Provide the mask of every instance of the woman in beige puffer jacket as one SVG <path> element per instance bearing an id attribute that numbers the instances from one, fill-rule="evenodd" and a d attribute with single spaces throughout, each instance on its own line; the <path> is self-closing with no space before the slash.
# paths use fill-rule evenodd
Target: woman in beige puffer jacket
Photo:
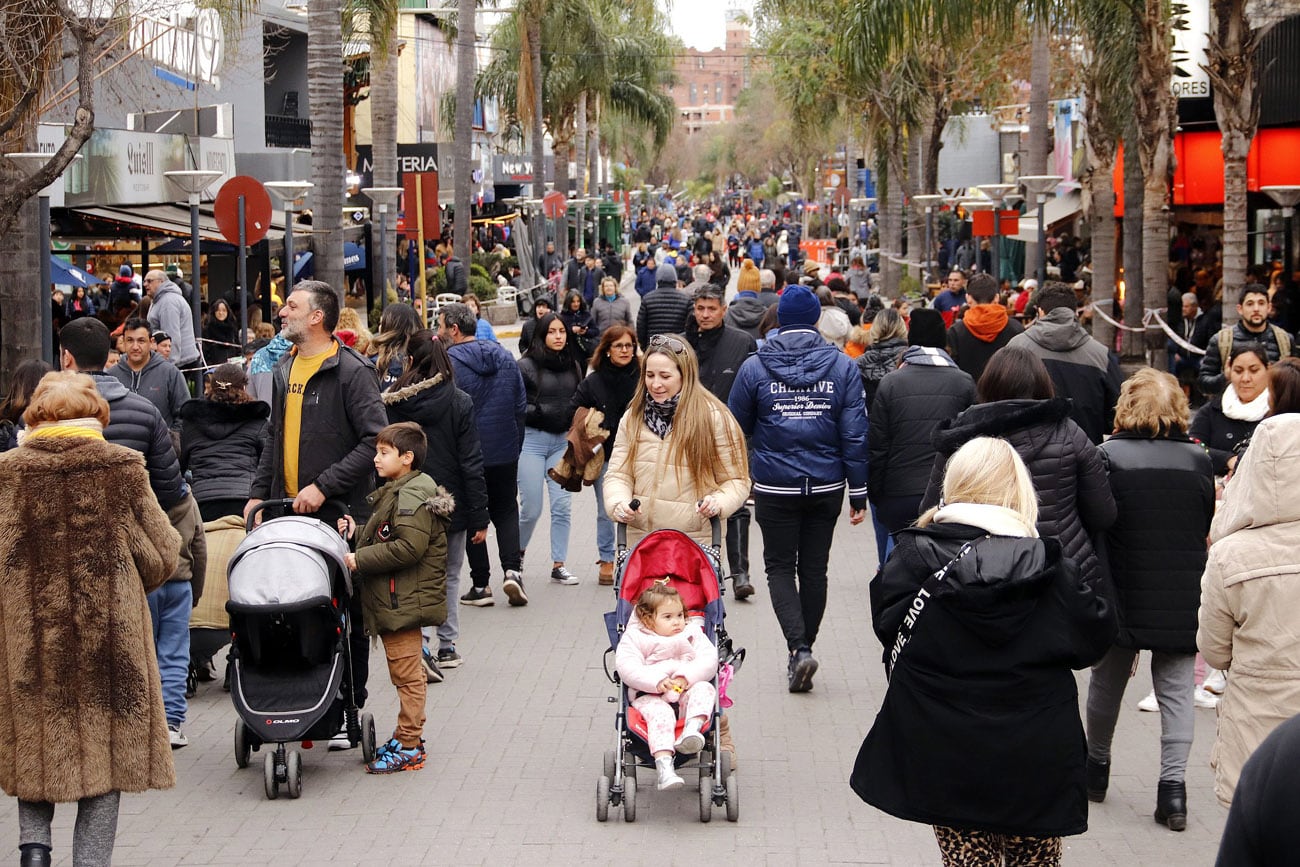
<path id="1" fill-rule="evenodd" d="M 1211 527 L 1211 545 L 1202 584 L 1197 644 L 1208 664 L 1228 672 L 1227 690 L 1218 705 L 1218 734 L 1211 755 L 1217 798 L 1226 806 L 1230 805 L 1244 763 L 1275 727 L 1300 712 L 1300 621 L 1295 614 L 1300 608 L 1300 499 L 1294 494 L 1300 487 L 1300 414 L 1287 413 L 1261 421 L 1229 484 Z"/>
<path id="2" fill-rule="evenodd" d="M 702 545 L 710 542 L 710 517 L 724 520 L 744 503 L 751 489 L 743 434 L 729 410 L 698 383 L 698 361 L 687 341 L 673 335 L 654 336 L 642 361 L 642 384 L 623 417 L 604 483 L 604 500 L 611 519 L 631 526 L 630 540 L 633 544 L 648 532 L 668 528 L 682 530 Z M 633 500 L 640 501 L 636 511 L 629 507 Z"/>

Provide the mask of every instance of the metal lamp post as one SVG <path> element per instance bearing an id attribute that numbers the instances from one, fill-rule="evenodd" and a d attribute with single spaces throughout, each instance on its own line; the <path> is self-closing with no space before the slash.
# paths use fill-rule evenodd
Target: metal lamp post
<path id="1" fill-rule="evenodd" d="M 50 291 L 52 281 L 51 270 L 50 192 L 54 181 L 38 193 L 40 253 L 39 258 L 40 299 L 41 358 L 57 369 L 59 365 L 53 354 L 53 328 Z M 30 176 L 42 169 L 52 158 L 52 154 L 33 152 L 14 152 L 3 155 Z M 78 154 L 73 160 L 80 160 L 82 155 Z"/>
<path id="2" fill-rule="evenodd" d="M 293 215 L 300 202 L 314 187 L 313 183 L 305 181 L 277 181 L 264 183 L 265 188 L 283 203 L 284 211 L 284 254 L 282 264 L 285 282 L 285 298 L 290 293 L 294 283 L 294 262 Z"/>
<path id="3" fill-rule="evenodd" d="M 1283 275 L 1285 287 L 1291 287 L 1294 268 L 1292 259 L 1293 253 L 1292 247 L 1293 221 L 1297 204 L 1300 204 L 1300 186 L 1268 185 L 1259 189 L 1271 197 L 1282 209 L 1284 220 Z"/>
<path id="4" fill-rule="evenodd" d="M 945 197 L 935 194 L 915 195 L 912 200 L 916 205 L 923 208 L 926 222 L 926 250 L 924 264 L 926 282 L 931 283 L 935 281 L 933 250 L 934 246 L 933 215 L 934 209 L 943 203 Z"/>
<path id="5" fill-rule="evenodd" d="M 1037 205 L 1037 245 L 1038 259 L 1036 277 L 1040 289 L 1046 281 L 1045 204 L 1056 188 L 1063 180 L 1061 176 L 1045 175 L 1041 176 L 1021 176 L 1018 183 L 1025 189 L 1026 196 L 1033 196 Z"/>
<path id="6" fill-rule="evenodd" d="M 1001 233 L 1000 216 L 1005 203 L 1005 197 L 1019 187 L 1015 184 L 986 184 L 975 187 L 994 201 L 994 235 L 992 247 L 993 265 L 993 276 L 1000 286 L 1002 268 L 1001 257 Z"/>
<path id="7" fill-rule="evenodd" d="M 201 317 L 200 246 L 199 214 L 200 196 L 205 189 L 222 176 L 221 172 L 210 170 L 179 170 L 164 172 L 164 177 L 180 190 L 186 194 L 190 212 L 190 223 L 192 252 L 191 261 L 191 308 L 195 340 L 198 341 L 202 332 Z M 203 357 L 202 344 L 199 343 L 200 357 Z M 149 263 L 143 263 L 146 271 Z"/>
<path id="8" fill-rule="evenodd" d="M 368 187 L 360 191 L 371 199 L 378 214 L 380 234 L 378 264 L 371 262 L 372 276 L 378 272 L 379 305 L 381 312 L 386 305 L 387 279 L 391 270 L 387 249 L 387 214 L 390 206 L 395 207 L 403 192 L 403 188 L 389 187 Z"/>
<path id="9" fill-rule="evenodd" d="M 959 201 L 959 206 L 968 213 L 976 211 L 990 210 L 995 208 L 994 204 L 988 199 L 967 199 Z M 980 261 L 980 253 L 978 243 L 976 246 L 975 264 L 978 268 Z"/>

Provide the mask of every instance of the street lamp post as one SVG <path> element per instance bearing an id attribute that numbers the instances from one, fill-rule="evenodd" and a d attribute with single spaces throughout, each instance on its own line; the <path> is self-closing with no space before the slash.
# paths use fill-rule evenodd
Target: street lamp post
<path id="1" fill-rule="evenodd" d="M 975 187 L 986 195 L 994 202 L 994 237 L 992 246 L 993 262 L 993 276 L 1000 287 L 1002 270 L 1001 255 L 1001 229 L 1000 220 L 1001 212 L 1005 204 L 1005 197 L 1018 188 L 1016 184 L 986 184 Z"/>
<path id="2" fill-rule="evenodd" d="M 989 199 L 966 199 L 960 201 L 959 206 L 966 212 L 971 213 L 978 211 L 994 209 L 995 205 Z M 978 267 L 980 262 L 980 254 L 979 243 L 976 244 L 975 266 Z"/>
<path id="3" fill-rule="evenodd" d="M 264 183 L 265 188 L 274 195 L 284 204 L 284 252 L 282 267 L 285 283 L 284 298 L 291 292 L 294 282 L 294 262 L 293 215 L 298 204 L 314 187 L 313 183 L 305 181 L 277 181 Z M 269 300 L 270 292 L 265 295 Z"/>
<path id="4" fill-rule="evenodd" d="M 50 289 L 52 283 L 51 266 L 50 194 L 53 182 L 38 193 L 38 223 L 40 251 L 38 263 L 40 284 L 40 318 L 41 340 L 40 347 L 41 359 L 49 363 L 55 368 L 59 366 L 53 352 L 53 328 Z M 3 154 L 30 177 L 44 167 L 52 159 L 52 154 L 33 152 L 16 152 Z M 78 154 L 73 159 L 80 160 L 82 155 Z"/>
<path id="5" fill-rule="evenodd" d="M 386 304 L 387 281 L 390 271 L 390 267 L 387 250 L 387 215 L 390 205 L 395 207 L 403 192 L 403 188 L 389 187 L 371 187 L 360 190 L 371 199 L 378 214 L 380 235 L 378 263 L 371 262 L 372 275 L 378 273 L 379 305 L 381 313 Z"/>
<path id="6" fill-rule="evenodd" d="M 1033 196 L 1037 205 L 1037 244 L 1038 260 L 1036 274 L 1037 281 L 1040 288 L 1044 285 L 1046 280 L 1045 203 L 1063 179 L 1061 176 L 1045 175 L 1041 176 L 1021 176 L 1018 183 L 1025 189 L 1026 196 Z"/>
<path id="7" fill-rule="evenodd" d="M 178 170 L 164 172 L 164 176 L 175 186 L 186 194 L 190 212 L 191 246 L 191 308 L 194 336 L 199 348 L 201 361 L 204 357 L 200 340 L 202 332 L 201 317 L 200 249 L 201 245 L 199 225 L 199 207 L 201 194 L 205 189 L 222 176 L 222 172 L 210 170 Z M 147 272 L 148 263 L 142 264 Z M 202 377 L 200 372 L 200 385 Z"/>
<path id="8" fill-rule="evenodd" d="M 1300 204 L 1300 186 L 1269 185 L 1261 187 L 1261 191 L 1269 195 L 1282 209 L 1284 221 L 1283 269 L 1284 287 L 1290 288 L 1294 269 L 1292 257 L 1293 220 L 1297 204 Z"/>
<path id="9" fill-rule="evenodd" d="M 931 283 L 935 282 L 933 251 L 934 247 L 933 214 L 935 208 L 943 203 L 945 197 L 935 194 L 925 194 L 913 196 L 913 202 L 924 209 L 926 224 L 926 250 L 924 262 L 926 283 Z"/>

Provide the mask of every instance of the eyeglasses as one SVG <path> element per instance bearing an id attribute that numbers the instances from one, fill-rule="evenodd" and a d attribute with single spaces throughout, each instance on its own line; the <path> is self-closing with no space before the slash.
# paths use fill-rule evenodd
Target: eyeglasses
<path id="1" fill-rule="evenodd" d="M 679 355 L 684 355 L 687 351 L 685 342 L 669 334 L 659 334 L 652 337 L 649 343 L 649 348 L 666 348 L 673 353 Z"/>
<path id="2" fill-rule="evenodd" d="M 635 344 L 630 342 L 612 343 L 609 348 L 612 350 L 618 350 L 629 351 L 635 349 Z"/>

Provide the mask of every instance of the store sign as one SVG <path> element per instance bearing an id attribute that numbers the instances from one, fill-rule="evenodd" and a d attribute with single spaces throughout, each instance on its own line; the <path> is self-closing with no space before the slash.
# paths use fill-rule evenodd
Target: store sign
<path id="1" fill-rule="evenodd" d="M 1171 91 L 1176 98 L 1208 98 L 1210 94 L 1209 74 L 1203 67 L 1208 64 L 1207 52 L 1210 23 L 1209 0 L 1175 0 L 1172 6 L 1171 28 L 1174 38 L 1172 53 L 1173 75 L 1171 79 Z"/>
<path id="2" fill-rule="evenodd" d="M 132 2 L 129 14 L 129 47 L 160 67 L 189 83 L 198 82 L 220 87 L 219 73 L 224 61 L 224 32 L 219 13 L 215 9 L 198 7 L 192 3 L 181 3 L 169 9 L 162 4 L 143 4 Z"/>
<path id="3" fill-rule="evenodd" d="M 494 160 L 494 175 L 498 183 L 522 184 L 533 182 L 533 165 L 530 157 L 507 155 L 495 155 Z"/>

